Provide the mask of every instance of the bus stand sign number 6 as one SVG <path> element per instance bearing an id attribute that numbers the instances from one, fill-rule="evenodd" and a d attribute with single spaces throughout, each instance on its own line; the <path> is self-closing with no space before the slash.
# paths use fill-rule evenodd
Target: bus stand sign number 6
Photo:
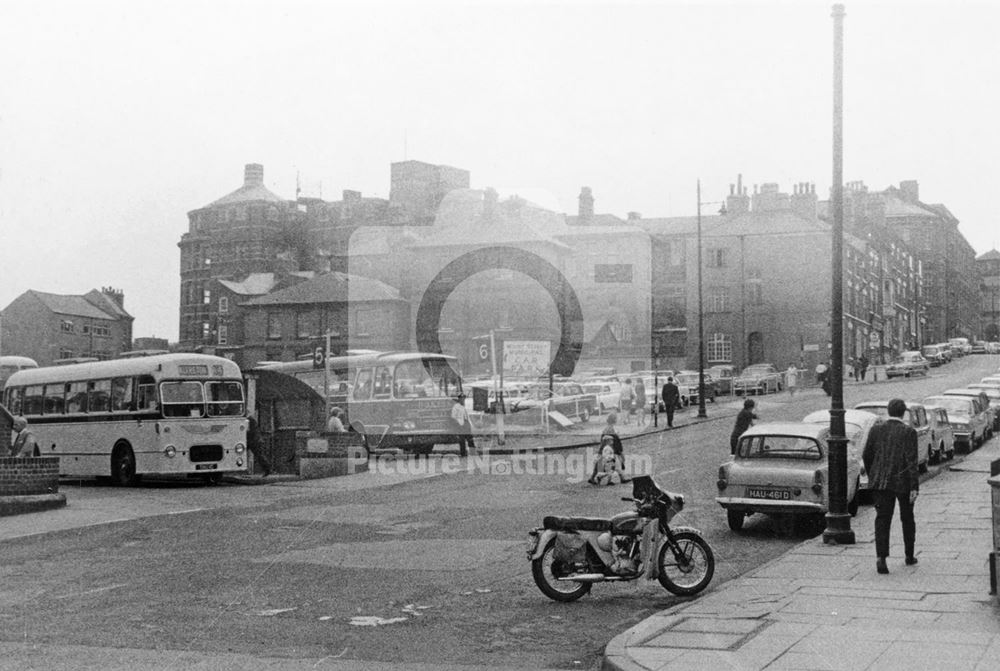
<path id="1" fill-rule="evenodd" d="M 489 356 L 489 347 L 484 343 L 480 344 L 478 350 L 480 360 L 487 360 Z"/>

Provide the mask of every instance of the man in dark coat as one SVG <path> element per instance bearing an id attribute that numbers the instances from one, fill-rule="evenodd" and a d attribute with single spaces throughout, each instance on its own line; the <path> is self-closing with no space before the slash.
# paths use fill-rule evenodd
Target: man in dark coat
<path id="1" fill-rule="evenodd" d="M 747 398 L 744 402 L 743 409 L 738 413 L 730 439 L 731 445 L 731 454 L 735 455 L 739 438 L 753 424 L 753 420 L 758 419 L 757 415 L 754 413 L 755 401 Z"/>
<path id="2" fill-rule="evenodd" d="M 875 537 L 878 573 L 888 573 L 886 562 L 889 552 L 890 529 L 896 501 L 898 500 L 904 544 L 906 565 L 913 565 L 917 563 L 914 551 L 915 536 L 914 505 L 919 489 L 919 474 L 918 437 L 915 429 L 903 421 L 907 408 L 902 399 L 891 399 L 888 404 L 889 419 L 871 428 L 862 456 L 867 473 L 876 511 L 875 528 Z"/>
<path id="3" fill-rule="evenodd" d="M 667 416 L 667 423 L 669 428 L 673 428 L 673 422 L 675 409 L 680 405 L 680 399 L 679 390 L 671 375 L 662 387 L 661 396 L 664 404 L 665 412 Z"/>

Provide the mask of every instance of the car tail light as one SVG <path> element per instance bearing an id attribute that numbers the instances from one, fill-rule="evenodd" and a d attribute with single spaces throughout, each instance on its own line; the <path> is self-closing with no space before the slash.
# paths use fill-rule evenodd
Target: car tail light
<path id="1" fill-rule="evenodd" d="M 726 466 L 719 466 L 717 486 L 720 491 L 725 490 L 728 485 L 728 474 Z"/>
<path id="2" fill-rule="evenodd" d="M 821 494 L 823 490 L 824 483 L 823 472 L 818 470 L 814 474 L 812 489 L 816 494 Z"/>

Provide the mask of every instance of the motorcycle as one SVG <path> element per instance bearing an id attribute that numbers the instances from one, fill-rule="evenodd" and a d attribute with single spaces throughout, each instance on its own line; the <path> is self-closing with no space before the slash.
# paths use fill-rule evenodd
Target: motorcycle
<path id="1" fill-rule="evenodd" d="M 649 475 L 633 477 L 633 496 L 621 500 L 635 503 L 635 510 L 617 514 L 609 519 L 597 518 L 545 516 L 543 526 L 529 531 L 527 555 L 531 563 L 534 581 L 543 594 L 556 601 L 572 602 L 587 594 L 594 583 L 635 580 L 641 577 L 656 578 L 665 589 L 679 596 L 692 596 L 706 588 L 714 575 L 715 561 L 711 548 L 698 530 L 688 527 L 670 528 L 669 521 L 684 508 L 684 496 L 661 490 Z"/>

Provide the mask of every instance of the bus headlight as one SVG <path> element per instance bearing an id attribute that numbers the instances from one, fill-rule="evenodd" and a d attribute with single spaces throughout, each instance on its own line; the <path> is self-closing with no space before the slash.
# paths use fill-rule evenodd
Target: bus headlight
<path id="1" fill-rule="evenodd" d="M 234 448 L 235 453 L 238 454 L 243 454 L 245 450 L 246 449 L 244 444 L 242 443 L 237 443 Z"/>
<path id="2" fill-rule="evenodd" d="M 408 431 L 416 429 L 416 423 L 410 420 L 405 420 L 402 424 L 402 429 Z"/>
<path id="3" fill-rule="evenodd" d="M 174 445 L 168 445 L 164 450 L 164 455 L 169 458 L 175 457 L 177 451 Z"/>

